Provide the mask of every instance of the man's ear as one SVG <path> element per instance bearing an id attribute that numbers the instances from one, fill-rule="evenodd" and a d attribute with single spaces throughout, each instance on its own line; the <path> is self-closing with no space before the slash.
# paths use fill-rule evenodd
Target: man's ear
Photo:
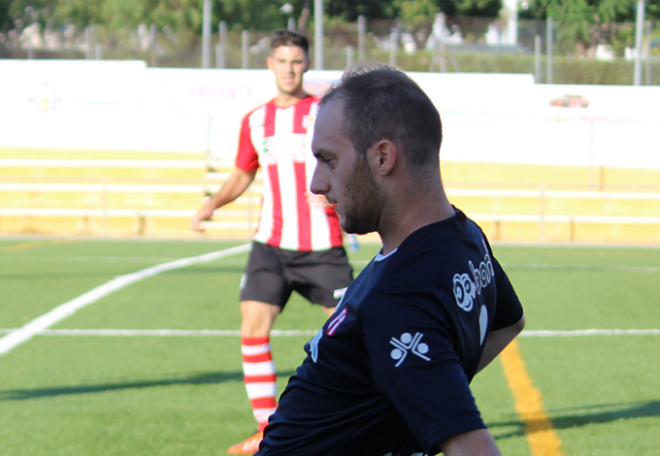
<path id="1" fill-rule="evenodd" d="M 372 163 L 376 168 L 375 170 L 379 175 L 384 176 L 391 174 L 397 162 L 399 152 L 395 144 L 389 140 L 383 139 L 376 142 L 370 149 L 372 157 Z"/>
<path id="2" fill-rule="evenodd" d="M 270 55 L 268 55 L 267 60 L 267 68 L 272 71 L 273 70 L 272 65 L 272 56 Z"/>

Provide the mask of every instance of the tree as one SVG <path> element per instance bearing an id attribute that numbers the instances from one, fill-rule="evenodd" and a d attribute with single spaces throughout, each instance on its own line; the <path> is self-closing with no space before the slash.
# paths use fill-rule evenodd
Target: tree
<path id="1" fill-rule="evenodd" d="M 357 21 L 358 17 L 362 15 L 370 19 L 394 19 L 397 12 L 391 1 L 377 0 L 325 0 L 325 13 L 332 17 L 341 17 L 347 22 L 353 22 Z"/>
<path id="2" fill-rule="evenodd" d="M 71 23 L 80 27 L 86 27 L 90 25 L 104 23 L 107 16 L 103 15 L 103 7 L 104 0 L 61 0 L 56 3 L 56 11 L 61 18 L 65 18 Z"/>
<path id="3" fill-rule="evenodd" d="M 39 12 L 39 21 L 45 25 L 49 21 L 71 23 L 80 29 L 92 25 L 104 25 L 111 31 L 136 27 L 140 24 L 155 23 L 159 29 L 168 26 L 172 29 L 181 32 L 201 33 L 203 0 L 0 0 L 0 30 L 10 28 L 10 23 L 18 19 L 26 20 L 25 15 L 26 8 L 30 7 Z M 361 14 L 370 19 L 393 20 L 400 19 L 402 24 L 413 29 L 425 27 L 437 12 L 442 11 L 448 16 L 449 24 L 457 24 L 466 36 L 480 37 L 486 31 L 488 24 L 497 17 L 503 0 L 324 0 L 324 12 L 326 17 L 341 22 L 354 23 Z M 308 25 L 308 18 L 312 18 L 313 4 L 312 0 L 213 0 L 212 11 L 214 25 L 223 19 L 231 29 L 237 31 L 243 29 L 266 31 L 286 26 L 287 15 L 280 14 L 280 9 L 286 2 L 293 6 L 291 17 L 299 18 L 298 25 L 303 31 Z M 487 18 L 482 25 L 473 25 L 472 17 Z"/>
<path id="4" fill-rule="evenodd" d="M 436 0 L 437 4 L 442 12 L 447 15 L 447 22 L 449 26 L 457 25 L 460 28 L 463 39 L 470 41 L 480 41 L 486 33 L 490 24 L 496 20 L 502 7 L 502 0 Z"/>
<path id="5" fill-rule="evenodd" d="M 633 0 L 532 0 L 527 9 L 520 10 L 519 17 L 523 19 L 534 19 L 545 20 L 550 16 L 558 24 L 556 28 L 560 51 L 568 53 L 575 53 L 582 56 L 587 55 L 594 55 L 597 44 L 608 44 L 612 46 L 617 56 L 623 57 L 626 46 L 633 46 L 634 27 L 637 2 Z M 647 19 L 660 20 L 660 0 L 646 0 L 646 13 Z"/>
<path id="6" fill-rule="evenodd" d="M 0 0 L 0 31 L 4 30 L 8 30 L 15 27 L 21 29 L 37 21 L 43 27 L 56 15 L 55 11 L 58 0 Z M 3 21 L 3 8 L 6 15 Z"/>
<path id="7" fill-rule="evenodd" d="M 414 31 L 424 27 L 429 27 L 434 20 L 435 15 L 439 12 L 439 8 L 434 0 L 394 0 L 393 5 L 397 10 L 399 18 L 404 26 Z"/>
<path id="8" fill-rule="evenodd" d="M 12 21 L 10 17 L 10 0 L 0 0 L 0 33 L 6 31 L 10 29 L 12 25 Z"/>

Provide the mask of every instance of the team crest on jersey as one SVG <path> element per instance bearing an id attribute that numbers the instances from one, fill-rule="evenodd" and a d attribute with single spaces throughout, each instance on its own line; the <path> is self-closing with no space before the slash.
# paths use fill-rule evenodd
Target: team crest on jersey
<path id="1" fill-rule="evenodd" d="M 311 114 L 303 116 L 302 121 L 302 125 L 305 129 L 309 129 L 314 123 L 315 119 L 315 115 Z"/>
<path id="2" fill-rule="evenodd" d="M 393 337 L 389 343 L 395 347 L 390 353 L 391 358 L 397 361 L 395 367 L 399 367 L 406 359 L 409 353 L 411 353 L 426 361 L 430 361 L 430 358 L 425 355 L 429 352 L 429 347 L 426 343 L 420 342 L 425 334 L 417 332 L 414 336 L 406 332 L 401 335 L 399 339 Z"/>

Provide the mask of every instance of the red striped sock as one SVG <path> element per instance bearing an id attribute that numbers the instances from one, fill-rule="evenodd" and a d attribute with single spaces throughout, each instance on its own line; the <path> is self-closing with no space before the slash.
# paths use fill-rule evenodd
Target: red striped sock
<path id="1" fill-rule="evenodd" d="M 277 406 L 276 399 L 276 372 L 274 363 L 272 359 L 269 337 L 260 337 L 242 338 L 242 347 L 244 380 L 248 397 L 252 405 L 253 413 L 261 431 L 265 428 L 268 422 L 268 418 L 275 410 Z"/>

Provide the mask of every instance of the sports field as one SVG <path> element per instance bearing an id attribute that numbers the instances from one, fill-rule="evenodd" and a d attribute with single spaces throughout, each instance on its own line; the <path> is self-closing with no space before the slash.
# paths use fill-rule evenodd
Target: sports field
<path id="1" fill-rule="evenodd" d="M 0 454 L 0 456 L 218 455 L 256 430 L 241 379 L 238 288 L 247 253 L 221 254 L 176 264 L 171 261 L 229 249 L 240 244 L 205 241 L 58 240 L 8 239 L 0 240 L 0 335 L 44 317 L 11 338 L 0 339 Z M 475 378 L 472 386 L 485 419 L 505 455 L 563 456 L 604 455 L 660 455 L 660 248 L 494 246 L 495 253 L 507 271 L 525 307 L 528 326 L 514 347 Z M 277 322 L 272 342 L 275 360 L 280 374 L 280 391 L 303 357 L 302 346 L 323 322 L 323 313 L 295 296 Z M 358 271 L 376 251 L 376 245 L 363 244 L 361 250 L 349 254 Z M 588 329 L 629 331 L 579 331 Z"/>

